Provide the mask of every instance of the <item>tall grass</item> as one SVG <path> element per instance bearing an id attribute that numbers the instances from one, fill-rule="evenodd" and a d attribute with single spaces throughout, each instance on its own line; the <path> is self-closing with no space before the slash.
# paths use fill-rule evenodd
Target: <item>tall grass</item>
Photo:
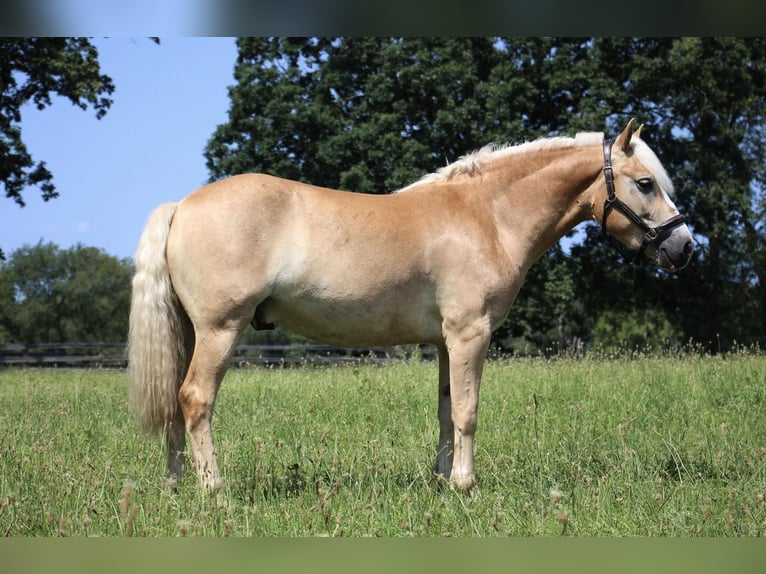
<path id="1" fill-rule="evenodd" d="M 482 386 L 476 461 L 479 488 L 469 497 L 433 481 L 430 473 L 437 440 L 435 365 L 426 363 L 304 369 L 243 369 L 228 373 L 217 402 L 214 430 L 225 487 L 217 496 L 201 493 L 191 473 L 174 489 L 163 480 L 165 457 L 161 440 L 143 435 L 128 413 L 126 374 L 115 371 L 0 370 L 0 535 L 27 536 L 761 536 L 766 534 L 766 357 L 754 353 L 724 357 L 555 360 L 530 359 L 488 362 Z"/>

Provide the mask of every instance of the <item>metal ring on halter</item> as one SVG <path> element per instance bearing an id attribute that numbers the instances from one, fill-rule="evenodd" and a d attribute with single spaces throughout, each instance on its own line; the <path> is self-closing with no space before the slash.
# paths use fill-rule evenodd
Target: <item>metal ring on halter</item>
<path id="1" fill-rule="evenodd" d="M 641 267 L 646 249 L 651 245 L 657 242 L 674 228 L 687 222 L 685 216 L 680 214 L 672 217 L 656 227 L 651 227 L 626 204 L 617 197 L 614 185 L 613 170 L 611 162 L 611 150 L 616 138 L 604 139 L 603 145 L 604 161 L 604 170 L 607 195 L 605 200 L 601 224 L 603 234 L 607 242 L 614 248 L 634 267 Z M 642 243 L 637 252 L 633 253 L 626 247 L 607 232 L 607 215 L 614 209 L 618 210 L 643 231 L 644 235 Z"/>

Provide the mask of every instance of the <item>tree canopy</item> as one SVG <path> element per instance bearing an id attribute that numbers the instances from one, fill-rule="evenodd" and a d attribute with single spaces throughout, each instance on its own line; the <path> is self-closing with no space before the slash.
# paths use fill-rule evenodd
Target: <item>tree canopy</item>
<path id="1" fill-rule="evenodd" d="M 766 303 L 766 227 L 764 110 L 766 102 L 766 41 L 762 38 L 533 38 L 240 38 L 228 121 L 216 129 L 204 151 L 212 180 L 252 170 L 330 187 L 370 193 L 390 192 L 489 142 L 520 142 L 541 136 L 573 134 L 578 131 L 617 133 L 631 116 L 648 125 L 643 134 L 675 181 L 678 208 L 689 217 L 698 246 L 693 264 L 677 276 L 661 275 L 651 268 L 635 270 L 617 265 L 615 255 L 604 248 L 596 229 L 589 228 L 572 240 L 569 254 L 556 247 L 533 268 L 507 324 L 495 337 L 501 345 L 568 346 L 575 340 L 610 343 L 617 339 L 652 344 L 660 339 L 695 340 L 716 350 L 734 345 L 764 342 Z"/>
<path id="2" fill-rule="evenodd" d="M 107 254 L 98 248 L 79 245 L 64 250 L 51 243 L 40 243 L 34 246 L 25 246 L 12 252 L 7 261 L 0 264 L 0 343 L 9 342 L 37 343 L 42 342 L 123 342 L 127 333 L 131 278 L 133 271 L 132 263 L 126 259 L 121 260 Z"/>
<path id="3" fill-rule="evenodd" d="M 69 99 L 71 103 L 85 110 L 92 106 L 99 120 L 106 114 L 112 102 L 108 96 L 114 92 L 113 82 L 108 76 L 101 74 L 97 50 L 87 38 L 0 38 L 0 147 L 0 188 L 4 189 L 6 197 L 24 207 L 23 191 L 28 187 L 38 187 L 45 202 L 58 196 L 53 178 L 44 161 L 35 161 L 23 141 L 21 128 L 22 108 L 30 102 L 41 110 L 52 104 L 51 95 L 58 95 Z M 6 256 L 0 246 L 0 262 Z"/>
<path id="4" fill-rule="evenodd" d="M 4 55 L 0 61 L 0 183 L 4 188 L 6 196 L 23 207 L 24 203 L 22 192 L 26 186 L 38 187 L 46 201 L 57 196 L 53 180 L 53 176 L 42 161 L 34 162 L 22 139 L 21 122 L 21 108 L 30 102 L 41 110 L 50 105 L 52 95 L 57 95 L 70 99 L 71 103 L 85 110 L 92 106 L 99 120 L 106 114 L 112 102 L 108 96 L 115 90 L 112 80 L 100 72 L 97 50 L 87 38 L 0 38 L 0 54 Z"/>

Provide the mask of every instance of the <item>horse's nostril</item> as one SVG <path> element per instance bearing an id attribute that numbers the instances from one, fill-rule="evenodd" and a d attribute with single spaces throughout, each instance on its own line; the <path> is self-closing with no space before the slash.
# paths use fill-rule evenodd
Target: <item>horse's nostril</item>
<path id="1" fill-rule="evenodd" d="M 693 248 L 692 241 L 690 240 L 685 243 L 683 250 L 684 255 L 689 256 L 691 255 Z"/>

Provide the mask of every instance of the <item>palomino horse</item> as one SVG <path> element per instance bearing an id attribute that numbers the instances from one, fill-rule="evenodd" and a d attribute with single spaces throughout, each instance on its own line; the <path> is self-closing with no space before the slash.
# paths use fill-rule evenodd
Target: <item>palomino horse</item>
<path id="1" fill-rule="evenodd" d="M 204 186 L 177 203 L 162 205 L 151 215 L 137 248 L 130 319 L 129 352 L 132 403 L 147 429 L 165 433 L 168 450 L 167 468 L 172 480 L 181 478 L 188 431 L 193 462 L 201 484 L 212 490 L 222 486 L 210 425 L 216 396 L 238 337 L 249 324 L 262 329 L 278 323 L 311 339 L 345 347 L 429 342 L 439 349 L 438 417 L 440 429 L 434 472 L 466 492 L 475 485 L 473 455 L 480 381 L 491 332 L 504 321 L 531 265 L 576 224 L 592 218 L 601 223 L 606 236 L 637 263 L 645 257 L 671 272 L 688 265 L 693 238 L 671 200 L 673 186 L 657 157 L 633 130 L 632 120 L 617 138 L 605 141 L 603 134 L 580 134 L 573 138 L 548 138 L 516 146 L 483 148 L 395 193 L 383 196 L 336 191 L 264 175 L 240 175 Z"/>

